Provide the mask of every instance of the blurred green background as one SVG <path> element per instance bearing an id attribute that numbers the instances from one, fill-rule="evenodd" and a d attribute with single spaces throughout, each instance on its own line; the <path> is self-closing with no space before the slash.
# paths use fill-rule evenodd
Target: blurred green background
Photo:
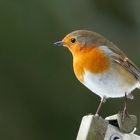
<path id="1" fill-rule="evenodd" d="M 86 29 L 98 32 L 105 36 L 115 43 L 118 46 L 140 67 L 140 0 L 91 0 L 73 0 L 69 1 L 63 0 L 55 1 L 57 0 L 0 0 L 0 81 L 0 140 L 74 140 L 76 137 L 82 117 L 89 113 L 94 113 L 99 103 L 99 97 L 92 93 L 78 82 L 73 73 L 72 66 L 72 58 L 70 53 L 64 47 L 54 47 L 53 42 L 60 40 L 68 33 L 74 30 L 81 29 Z M 101 116 L 105 117 L 116 113 L 123 109 L 123 99 L 109 99 L 104 105 Z M 139 121 L 138 126 L 137 134 L 140 134 L 140 90 L 134 91 L 135 100 L 129 100 L 129 113 L 137 115 Z"/>

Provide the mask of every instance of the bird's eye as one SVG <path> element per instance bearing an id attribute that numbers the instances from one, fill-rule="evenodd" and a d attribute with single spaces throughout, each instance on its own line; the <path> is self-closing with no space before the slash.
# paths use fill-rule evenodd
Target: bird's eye
<path id="1" fill-rule="evenodd" d="M 74 43 L 76 42 L 76 39 L 75 38 L 71 38 L 71 42 Z"/>

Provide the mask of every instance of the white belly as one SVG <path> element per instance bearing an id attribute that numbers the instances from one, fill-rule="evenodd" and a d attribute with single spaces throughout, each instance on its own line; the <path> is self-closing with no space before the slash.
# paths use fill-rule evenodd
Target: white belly
<path id="1" fill-rule="evenodd" d="M 107 72 L 103 74 L 93 74 L 90 72 L 85 70 L 84 79 L 84 80 L 83 84 L 93 92 L 98 95 L 102 98 L 102 97 L 111 98 L 109 97 L 114 98 L 121 97 L 125 96 L 125 92 L 128 95 L 133 90 L 137 87 L 138 87 L 138 83 L 136 78 L 128 72 L 125 69 L 118 72 L 118 65 L 116 68 L 112 69 L 111 69 Z M 124 74 L 126 75 L 123 75 Z"/>

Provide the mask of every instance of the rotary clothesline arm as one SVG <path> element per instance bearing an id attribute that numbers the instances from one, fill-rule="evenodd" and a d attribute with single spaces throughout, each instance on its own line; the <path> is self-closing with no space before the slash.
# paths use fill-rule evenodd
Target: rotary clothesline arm
<path id="1" fill-rule="evenodd" d="M 129 116 L 125 118 L 126 119 L 122 121 L 121 119 L 122 119 L 120 114 L 116 114 L 116 115 L 111 116 L 106 119 L 104 119 L 98 116 L 90 115 L 84 116 L 81 122 L 81 123 L 78 134 L 76 140 L 140 140 L 140 136 L 134 134 L 135 127 L 137 122 L 136 116 L 132 115 Z M 114 122 L 115 125 L 113 125 Z M 131 132 L 131 133 L 129 132 L 130 130 Z M 112 124 L 110 124 L 111 122 Z M 127 133 L 128 132 L 130 133 Z"/>

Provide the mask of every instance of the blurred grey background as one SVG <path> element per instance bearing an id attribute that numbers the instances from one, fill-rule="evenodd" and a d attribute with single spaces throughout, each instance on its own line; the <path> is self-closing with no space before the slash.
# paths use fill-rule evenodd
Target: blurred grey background
<path id="1" fill-rule="evenodd" d="M 89 113 L 95 113 L 97 107 L 99 103 L 99 97 L 92 93 L 78 82 L 73 73 L 72 66 L 72 58 L 70 53 L 64 47 L 57 47 L 53 45 L 53 42 L 60 40 L 68 33 L 74 30 L 81 29 L 86 29 L 98 32 L 108 38 L 118 46 L 140 67 L 140 0 L 91 0 L 70 0 L 72 1 L 62 0 L 0 0 L 0 140 L 74 140 L 76 137 L 82 117 Z M 114 114 L 123 109 L 123 99 L 109 99 L 104 105 L 101 115 L 104 117 Z M 138 129 L 136 133 L 140 135 L 140 90 L 134 92 L 135 100 L 130 100 L 128 105 L 130 113 L 138 116 Z"/>

